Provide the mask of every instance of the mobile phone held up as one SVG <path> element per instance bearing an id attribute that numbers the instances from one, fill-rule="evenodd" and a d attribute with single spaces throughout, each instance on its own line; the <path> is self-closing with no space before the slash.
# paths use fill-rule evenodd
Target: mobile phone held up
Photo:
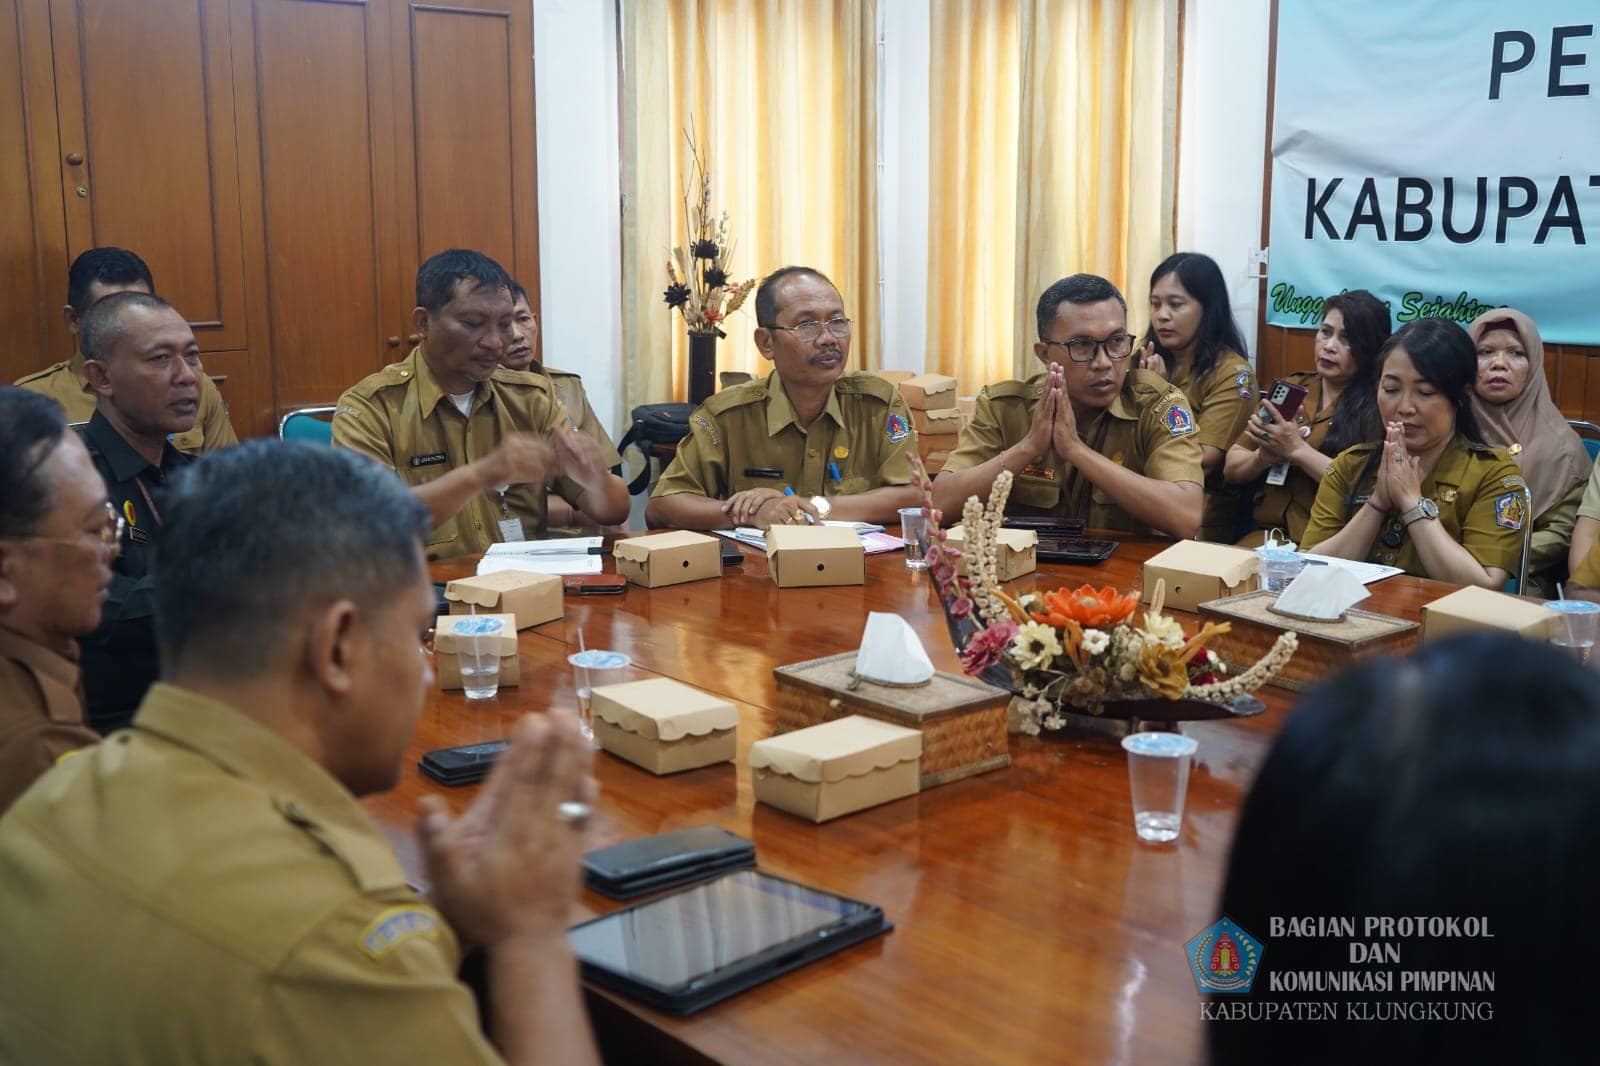
<path id="1" fill-rule="evenodd" d="M 1285 422 L 1293 422 L 1300 410 L 1303 401 L 1308 391 L 1306 387 L 1281 379 L 1276 379 L 1265 397 L 1277 409 L 1280 416 Z M 1260 417 L 1265 421 L 1271 419 L 1264 405 L 1260 411 Z"/>

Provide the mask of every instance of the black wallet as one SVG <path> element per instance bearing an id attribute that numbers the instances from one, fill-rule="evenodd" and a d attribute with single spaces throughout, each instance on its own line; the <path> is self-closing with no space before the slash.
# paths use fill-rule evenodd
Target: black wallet
<path id="1" fill-rule="evenodd" d="M 653 891 L 687 884 L 726 872 L 755 866 L 756 859 L 754 843 L 720 827 L 707 825 L 637 839 L 593 851 L 585 855 L 582 864 L 586 886 L 612 899 L 628 899 Z"/>

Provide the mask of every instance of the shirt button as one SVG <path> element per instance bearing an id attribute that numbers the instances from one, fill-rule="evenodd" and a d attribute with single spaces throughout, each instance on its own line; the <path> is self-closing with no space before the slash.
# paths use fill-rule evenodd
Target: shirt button
<path id="1" fill-rule="evenodd" d="M 808 457 L 813 458 L 817 457 L 818 453 L 816 449 L 808 449 L 807 453 Z"/>

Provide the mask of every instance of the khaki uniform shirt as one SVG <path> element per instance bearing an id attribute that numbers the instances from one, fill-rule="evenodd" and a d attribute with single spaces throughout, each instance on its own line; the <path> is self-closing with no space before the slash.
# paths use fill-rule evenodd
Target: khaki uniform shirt
<path id="1" fill-rule="evenodd" d="M 1439 506 L 1438 522 L 1484 567 L 1498 567 L 1513 575 L 1517 573 L 1527 515 L 1522 476 L 1514 461 L 1497 449 L 1468 443 L 1458 437 L 1445 449 L 1432 473 L 1421 484 L 1421 494 Z M 1308 551 L 1340 530 L 1370 497 L 1375 475 L 1361 476 L 1368 459 L 1382 445 L 1364 444 L 1347 449 L 1336 458 L 1321 483 L 1301 546 Z M 1395 566 L 1414 576 L 1429 577 L 1406 528 L 1392 514 L 1373 543 L 1366 561 Z"/>
<path id="2" fill-rule="evenodd" d="M 1195 439 L 1198 445 L 1214 447 L 1225 453 L 1245 429 L 1258 401 L 1254 374 L 1248 362 L 1236 352 L 1229 349 L 1218 353 L 1210 372 L 1202 378 L 1193 379 L 1187 366 L 1173 381 L 1184 393 L 1197 425 Z M 1220 468 L 1204 478 L 1205 493 L 1201 540 L 1232 541 L 1239 525 L 1240 488 L 1227 483 Z"/>
<path id="3" fill-rule="evenodd" d="M 750 488 L 792 489 L 799 497 L 850 495 L 882 487 L 911 484 L 909 457 L 916 447 L 909 409 L 895 387 L 884 379 L 862 372 L 843 374 L 836 382 L 823 411 L 808 429 L 802 429 L 776 370 L 765 379 L 748 382 L 718 392 L 702 404 L 690 417 L 690 430 L 651 495 L 658 497 L 688 492 L 718 500 Z"/>
<path id="4" fill-rule="evenodd" d="M 1253 520 L 1262 532 L 1275 529 L 1283 530 L 1289 539 L 1298 543 L 1304 532 L 1320 483 L 1296 465 L 1290 464 L 1283 485 L 1274 486 L 1261 481 L 1256 482 L 1254 493 Z M 1286 380 L 1309 389 L 1293 422 L 1298 427 L 1311 427 L 1307 441 L 1312 448 L 1319 449 L 1332 423 L 1333 407 L 1323 411 L 1323 378 L 1312 371 L 1291 373 Z M 1246 428 L 1233 443 L 1252 452 L 1259 450 L 1261 441 Z"/>
<path id="5" fill-rule="evenodd" d="M 4 811 L 48 768 L 65 755 L 98 741 L 100 737 L 84 725 L 77 662 L 0 626 L 0 814 Z"/>
<path id="6" fill-rule="evenodd" d="M 1575 516 L 1600 521 L 1600 460 L 1596 461 L 1583 493 Z M 1574 583 L 1590 588 L 1600 587 L 1600 539 L 1573 571 L 1571 576 Z"/>
<path id="7" fill-rule="evenodd" d="M 0 822 L 0 1060 L 9 1063 L 473 1063 L 501 1061 L 482 1035 L 472 994 L 456 978 L 460 950 L 451 928 L 410 889 L 386 839 L 343 786 L 286 740 L 228 706 L 165 684 L 153 688 L 132 728 L 53 768 Z"/>
<path id="8" fill-rule="evenodd" d="M 549 378 L 571 421 L 571 425 L 576 431 L 593 439 L 600 447 L 605 468 L 614 470 L 622 465 L 623 460 L 614 443 L 590 404 L 580 376 L 576 374 L 552 368 L 546 366 L 536 372 L 542 373 Z"/>
<path id="9" fill-rule="evenodd" d="M 236 445 L 238 440 L 230 421 L 226 405 L 217 387 L 208 375 L 201 373 L 197 419 L 191 430 L 170 436 L 171 443 L 179 451 L 192 456 Z M 79 368 L 70 360 L 55 364 L 43 370 L 19 379 L 14 383 L 19 387 L 49 396 L 62 406 L 70 423 L 87 422 L 95 412 L 97 396 Z"/>
<path id="10" fill-rule="evenodd" d="M 499 368 L 474 391 L 470 417 L 464 415 L 438 385 L 417 346 L 405 359 L 368 376 L 342 395 L 332 421 L 334 445 L 361 452 L 394 469 L 408 485 L 419 486 L 490 453 L 507 434 L 520 431 L 546 435 L 569 422 L 549 378 L 539 374 Z M 504 494 L 482 493 L 428 535 L 427 552 L 430 560 L 480 552 L 501 539 L 498 521 L 509 516 L 520 520 L 523 538 L 536 538 L 547 531 L 545 486 L 511 485 Z M 584 489 L 564 476 L 550 488 L 575 507 Z"/>
<path id="11" fill-rule="evenodd" d="M 1137 474 L 1163 481 L 1203 483 L 1195 421 L 1180 390 L 1151 371 L 1130 370 L 1119 393 L 1105 410 L 1089 424 L 1078 426 L 1079 436 L 1096 451 Z M 1148 533 L 1149 529 L 1131 518 L 1109 495 L 1051 452 L 1030 465 L 1015 479 L 1006 507 L 1007 514 L 1082 520 L 1088 528 Z M 1034 411 L 1048 375 L 1043 371 L 1024 381 L 1010 380 L 985 387 L 978 396 L 974 413 L 943 470 L 956 471 L 977 467 L 1027 437 Z"/>

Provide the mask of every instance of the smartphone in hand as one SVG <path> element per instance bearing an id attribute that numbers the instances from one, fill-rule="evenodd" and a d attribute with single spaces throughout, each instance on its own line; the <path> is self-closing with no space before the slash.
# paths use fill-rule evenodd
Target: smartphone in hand
<path id="1" fill-rule="evenodd" d="M 1307 388 L 1280 378 L 1274 381 L 1272 388 L 1268 391 L 1265 398 L 1277 409 L 1280 416 L 1285 422 L 1293 422 L 1300 410 L 1303 401 L 1308 392 Z M 1270 421 L 1270 415 L 1264 405 L 1259 412 L 1259 417 L 1264 421 Z"/>

